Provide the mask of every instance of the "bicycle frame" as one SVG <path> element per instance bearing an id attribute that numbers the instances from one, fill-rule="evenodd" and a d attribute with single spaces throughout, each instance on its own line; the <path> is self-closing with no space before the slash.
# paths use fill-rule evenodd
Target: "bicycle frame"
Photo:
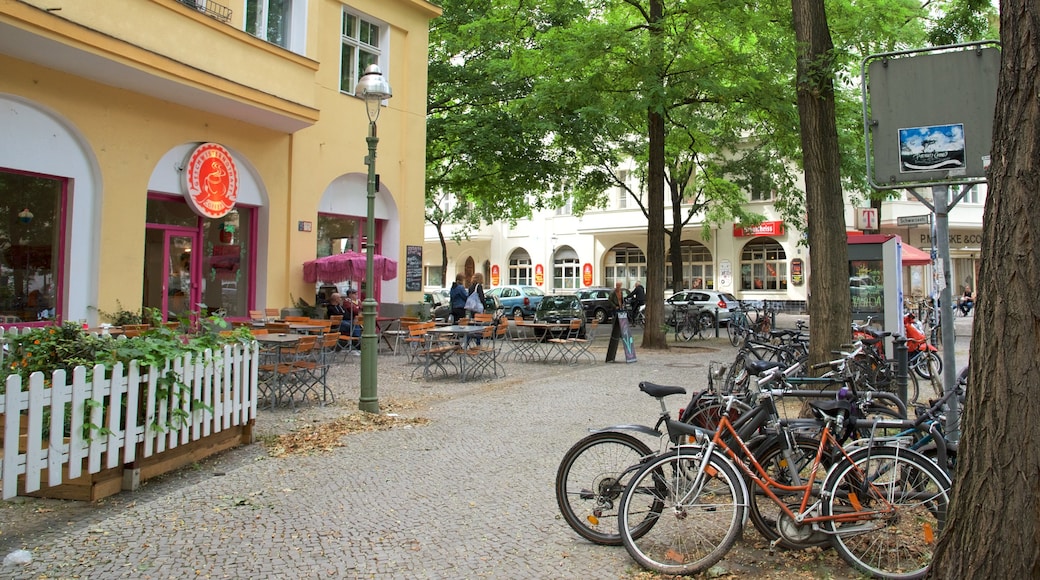
<path id="1" fill-rule="evenodd" d="M 832 418 L 825 420 L 818 449 L 813 461 L 809 479 L 804 485 L 785 485 L 774 480 L 757 460 L 726 415 L 723 415 L 716 430 L 711 439 L 703 448 L 705 458 L 701 463 L 696 476 L 695 487 L 701 486 L 708 465 L 707 458 L 720 451 L 753 483 L 759 487 L 785 514 L 798 524 L 815 524 L 823 522 L 850 522 L 873 519 L 894 512 L 894 507 L 873 484 L 868 483 L 882 502 L 877 510 L 864 510 L 852 492 L 849 496 L 855 511 L 832 516 L 810 515 L 819 505 L 819 499 L 813 501 L 813 485 L 823 461 L 824 453 L 835 448 L 847 462 L 854 464 L 850 456 L 836 440 L 831 430 Z M 775 488 L 783 491 L 802 493 L 797 515 L 770 488 Z M 751 466 L 724 440 L 728 436 L 738 447 L 742 455 L 750 460 Z M 801 479 L 794 467 L 790 466 L 795 483 Z M 825 533 L 834 533 L 814 525 L 813 528 Z M 771 406 L 773 405 L 771 396 L 767 396 Z M 861 476 L 863 472 L 856 468 Z"/>

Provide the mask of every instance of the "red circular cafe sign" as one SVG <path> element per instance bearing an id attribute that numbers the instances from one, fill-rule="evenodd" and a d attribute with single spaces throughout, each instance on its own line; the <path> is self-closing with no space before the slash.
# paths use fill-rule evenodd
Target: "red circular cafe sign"
<path id="1" fill-rule="evenodd" d="M 593 281 L 593 269 L 591 263 L 584 263 L 582 271 L 582 282 L 585 287 L 591 286 Z"/>
<path id="2" fill-rule="evenodd" d="M 223 217 L 234 207 L 237 197 L 239 182 L 236 167 L 229 151 L 220 145 L 213 143 L 204 143 L 196 148 L 190 153 L 184 170 L 185 180 L 185 198 L 196 213 L 204 217 L 213 218 Z"/>

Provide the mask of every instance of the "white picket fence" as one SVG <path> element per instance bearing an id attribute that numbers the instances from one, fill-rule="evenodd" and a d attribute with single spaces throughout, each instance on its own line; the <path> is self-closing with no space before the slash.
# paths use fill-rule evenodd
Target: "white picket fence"
<path id="1" fill-rule="evenodd" d="M 104 365 L 74 368 L 70 381 L 64 369 L 52 373 L 50 385 L 45 385 L 44 373 L 32 373 L 26 389 L 18 375 L 8 376 L 5 392 L 0 399 L 0 412 L 5 418 L 3 456 L 0 466 L 0 484 L 4 500 L 16 497 L 18 490 L 18 477 L 24 475 L 24 492 L 40 490 L 42 471 L 47 469 L 47 486 L 61 485 L 65 466 L 69 480 L 152 456 L 235 426 L 245 425 L 257 416 L 257 388 L 258 344 L 249 344 L 226 345 L 216 356 L 209 351 L 193 359 L 190 354 L 167 362 L 165 369 L 149 368 L 142 372 L 136 360 L 125 366 L 120 362 L 107 374 Z M 160 378 L 173 369 L 186 387 L 181 396 L 161 397 Z M 178 407 L 188 415 L 183 421 L 175 419 L 172 413 Z M 27 431 L 20 433 L 21 415 L 27 417 Z M 20 450 L 20 435 L 25 436 Z"/>

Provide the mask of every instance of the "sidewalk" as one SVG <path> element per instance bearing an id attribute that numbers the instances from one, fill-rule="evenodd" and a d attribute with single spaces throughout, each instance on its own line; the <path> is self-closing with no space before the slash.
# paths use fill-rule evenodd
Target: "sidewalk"
<path id="1" fill-rule="evenodd" d="M 596 546 L 577 537 L 560 517 L 552 489 L 558 462 L 570 446 L 593 428 L 626 423 L 654 424 L 658 404 L 637 389 L 640 380 L 685 387 L 689 393 L 706 387 L 708 365 L 713 361 L 731 361 L 735 353 L 722 330 L 722 338 L 680 344 L 666 352 L 643 352 L 636 337 L 637 364 L 603 363 L 609 333 L 602 333 L 592 349 L 598 362 L 575 365 L 506 363 L 507 376 L 491 381 L 412 380 L 407 358 L 379 355 L 379 401 L 403 416 L 427 419 L 428 424 L 349 434 L 327 452 L 276 458 L 260 443 L 238 448 L 95 504 L 21 498 L 0 507 L 0 554 L 26 548 L 34 553 L 30 565 L 0 567 L 0 578 L 167 578 L 200 577 L 261 578 L 630 578 L 639 571 L 623 548 Z M 359 366 L 354 358 L 331 373 L 337 403 L 325 407 L 307 406 L 300 412 L 262 411 L 256 429 L 259 442 L 292 430 L 324 424 L 357 411 Z M 753 530 L 718 570 L 748 578 L 792 578 L 805 576 L 805 561 L 788 562 L 757 547 Z M 840 580 L 857 576 L 828 554 L 812 563 L 814 572 Z M 971 318 L 957 321 L 959 351 Z M 689 401 L 680 395 L 666 400 L 674 412 Z M 798 573 L 787 576 L 773 570 L 796 565 Z M 780 317 L 777 325 L 793 327 L 795 317 Z"/>

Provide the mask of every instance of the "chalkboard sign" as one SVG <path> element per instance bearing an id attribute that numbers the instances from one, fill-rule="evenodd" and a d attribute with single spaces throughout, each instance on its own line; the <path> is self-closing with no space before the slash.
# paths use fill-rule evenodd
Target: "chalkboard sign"
<path id="1" fill-rule="evenodd" d="M 422 287 L 422 246 L 407 245 L 406 250 L 405 291 L 420 291 Z"/>

